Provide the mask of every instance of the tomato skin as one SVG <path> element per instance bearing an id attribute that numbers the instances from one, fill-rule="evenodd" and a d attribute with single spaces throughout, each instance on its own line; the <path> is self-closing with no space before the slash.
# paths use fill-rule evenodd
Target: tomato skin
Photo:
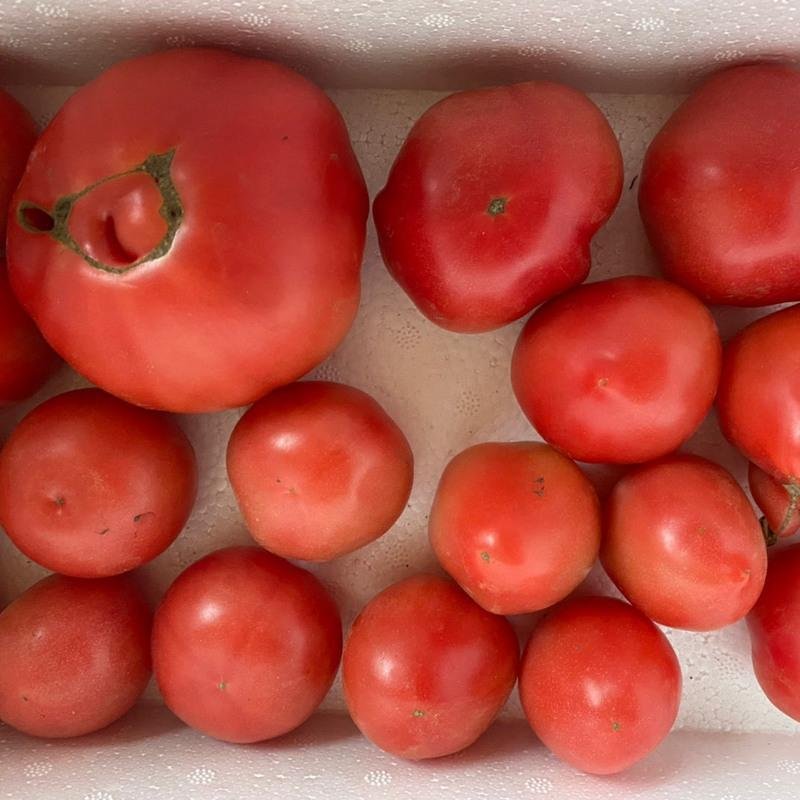
<path id="1" fill-rule="evenodd" d="M 28 156 L 37 138 L 36 124 L 26 109 L 5 91 L 0 90 L 0 240 L 6 233 L 6 212 L 13 193 L 23 173 Z"/>
<path id="2" fill-rule="evenodd" d="M 464 450 L 447 464 L 438 486 L 429 521 L 430 542 L 442 566 L 479 605 L 494 614 L 519 614 L 540 610 L 566 597 L 586 576 L 597 558 L 600 541 L 600 512 L 597 496 L 591 483 L 574 463 L 547 445 L 538 442 L 483 443 Z"/>
<path id="3" fill-rule="evenodd" d="M 763 588 L 767 565 L 766 547 L 759 522 L 744 492 L 732 476 L 719 465 L 697 456 L 675 455 L 633 469 L 618 482 L 607 501 L 601 557 L 604 568 L 628 600 L 654 621 L 673 627 L 701 631 L 714 630 L 739 620 L 751 609 Z"/>
<path id="4" fill-rule="evenodd" d="M 677 109 L 651 143 L 645 157 L 640 180 L 639 205 L 646 231 L 666 276 L 694 292 L 709 303 L 756 307 L 800 299 L 800 215 L 796 200 L 800 185 L 798 174 L 800 167 L 800 114 L 800 73 L 786 66 L 765 64 L 735 67 L 711 76 Z"/>
<path id="5" fill-rule="evenodd" d="M 751 462 L 748 468 L 748 480 L 750 491 L 756 503 L 763 513 L 769 530 L 768 535 L 778 538 L 784 538 L 794 535 L 800 528 L 800 495 L 795 494 L 793 486 L 791 494 L 784 485 Z"/>
<path id="6" fill-rule="evenodd" d="M 380 748 L 395 755 L 412 760 L 434 758 L 454 753 L 473 743 L 487 729 L 504 704 L 516 680 L 519 656 L 517 639 L 508 621 L 483 610 L 450 580 L 431 575 L 418 575 L 395 583 L 372 599 L 356 619 L 344 646 L 343 681 L 346 702 L 352 718 L 364 735 Z"/>
<path id="7" fill-rule="evenodd" d="M 210 49 L 188 48 L 139 57 L 115 65 L 72 95 L 39 139 L 13 201 L 8 240 L 9 275 L 16 294 L 56 350 L 79 372 L 113 395 L 146 407 L 185 412 L 212 411 L 251 403 L 275 387 L 293 381 L 324 359 L 346 334 L 357 311 L 368 199 L 365 186 L 341 116 L 328 98 L 304 78 L 279 64 Z M 56 202 L 105 180 L 74 204 L 66 225 L 75 242 L 65 247 L 60 231 L 31 232 L 23 210 L 30 202 L 52 213 Z M 162 194 L 176 232 L 162 255 L 150 251 L 168 227 L 160 211 Z M 141 170 L 147 162 L 161 175 L 164 190 L 152 191 L 156 178 Z M 133 178 L 122 174 L 140 168 Z M 130 268 L 133 258 L 146 260 Z"/>
<path id="8" fill-rule="evenodd" d="M 212 552 L 186 569 L 170 587 L 155 614 L 152 645 L 154 672 L 166 705 L 186 724 L 216 739 L 239 743 L 256 742 L 284 734 L 304 722 L 321 702 L 332 684 L 341 656 L 341 626 L 338 611 L 330 595 L 313 575 L 258 547 L 231 547 Z"/>
<path id="9" fill-rule="evenodd" d="M 534 732 L 555 755 L 584 772 L 602 775 L 623 771 L 650 753 L 667 736 L 677 716 L 682 683 L 679 663 L 667 638 L 646 616 L 628 604 L 614 598 L 585 596 L 568 599 L 546 613 L 534 629 L 523 653 L 520 675 L 520 695 L 526 716 Z"/>
<path id="10" fill-rule="evenodd" d="M 0 612 L 0 720 L 30 735 L 51 738 L 80 736 L 101 729 L 124 715 L 134 704 L 146 687 L 150 674 L 150 639 L 151 613 L 139 588 L 130 576 L 86 580 L 52 574 L 32 587 Z"/>
<path id="11" fill-rule="evenodd" d="M 0 522 L 16 546 L 27 556 L 48 569 L 76 577 L 93 578 L 123 573 L 153 559 L 170 545 L 183 528 L 192 509 L 197 489 L 197 466 L 192 445 L 174 420 L 162 414 L 135 407 L 93 388 L 74 390 L 49 399 L 30 412 L 17 426 L 0 452 Z"/>
<path id="12" fill-rule="evenodd" d="M 582 92 L 551 82 L 531 82 L 456 93 L 435 104 L 415 123 L 394 163 L 385 186 L 375 199 L 373 211 L 382 254 L 388 269 L 425 316 L 446 329 L 463 332 L 488 331 L 523 316 L 537 304 L 585 279 L 590 267 L 589 241 L 616 207 L 622 184 L 622 160 L 617 139 L 601 111 Z"/>
<path id="13" fill-rule="evenodd" d="M 627 276 L 578 287 L 538 309 L 524 326 L 514 351 L 511 373 L 514 390 L 520 406 L 543 439 L 572 458 L 581 461 L 613 464 L 646 462 L 674 450 L 695 431 L 713 403 L 721 361 L 721 343 L 712 315 L 699 301 L 683 289 L 668 282 L 644 276 Z"/>
<path id="14" fill-rule="evenodd" d="M 403 432 L 373 398 L 357 389 L 337 383 L 309 381 L 282 387 L 256 403 L 240 420 L 232 433 L 227 452 L 228 474 L 249 530 L 258 544 L 284 557 L 323 562 L 357 549 L 385 533 L 402 513 L 409 498 L 413 479 L 413 454 Z"/>
<path id="15" fill-rule="evenodd" d="M 747 622 L 751 640 L 753 665 L 758 682 L 771 702 L 784 713 L 800 722 L 800 544 L 794 544 L 771 553 L 765 586 L 762 594 L 747 618 Z"/>

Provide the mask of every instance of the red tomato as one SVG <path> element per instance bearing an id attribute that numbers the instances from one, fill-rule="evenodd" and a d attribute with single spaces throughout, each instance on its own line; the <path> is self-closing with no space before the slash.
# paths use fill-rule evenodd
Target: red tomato
<path id="1" fill-rule="evenodd" d="M 357 310 L 368 197 L 342 118 L 328 98 L 304 78 L 278 64 L 208 49 L 184 49 L 136 58 L 118 64 L 73 94 L 40 138 L 13 202 L 8 241 L 9 273 L 16 294 L 51 343 L 75 369 L 109 392 L 140 405 L 177 411 L 205 411 L 248 404 L 275 387 L 294 380 L 325 358 L 345 335 Z"/>
<path id="2" fill-rule="evenodd" d="M 0 613 L 0 720 L 30 735 L 59 738 L 83 735 L 100 729 L 121 717 L 132 707 L 145 688 L 150 675 L 150 635 L 151 613 L 138 587 L 129 576 L 89 580 L 52 575 L 35 584 Z"/>
<path id="3" fill-rule="evenodd" d="M 483 610 L 449 580 L 433 575 L 419 575 L 397 582 L 371 600 L 356 619 L 345 644 L 343 674 L 345 697 L 351 716 L 364 735 L 383 750 L 407 759 L 435 758 L 456 752 L 473 743 L 488 727 L 503 706 L 516 680 L 519 655 L 516 637 L 508 621 Z"/>
<path id="4" fill-rule="evenodd" d="M 712 76 L 677 109 L 654 139 L 646 153 L 640 181 L 639 205 L 646 230 L 666 275 L 690 289 L 708 302 L 747 306 L 765 305 L 800 299 L 800 75 L 789 67 L 765 64 L 736 67 Z"/>
<path id="5" fill-rule="evenodd" d="M 324 382 L 303 382 L 280 388 L 255 404 L 238 423 L 228 444 L 227 463 L 229 477 L 248 527 L 255 540 L 264 547 L 284 557 L 320 561 L 328 560 L 358 548 L 385 533 L 396 521 L 408 501 L 413 479 L 413 455 L 404 434 L 378 403 L 367 394 L 349 386 Z"/>
<path id="6" fill-rule="evenodd" d="M 187 568 L 170 587 L 156 613 L 153 632 L 154 672 L 166 705 L 188 725 L 220 740 L 243 743 L 273 738 L 296 728 L 312 714 L 331 686 L 341 656 L 341 625 L 337 609 L 328 593 L 313 575 L 257 547 L 233 547 L 213 552 Z"/>
<path id="7" fill-rule="evenodd" d="M 642 276 L 627 276 L 579 287 L 538 309 L 524 327 L 514 353 L 511 372 L 514 390 L 524 413 L 544 439 L 576 460 L 605 463 L 640 463 L 671 452 L 694 432 L 712 405 L 720 369 L 721 343 L 712 315 L 696 298 L 672 283 Z"/>
<path id="8" fill-rule="evenodd" d="M 595 774 L 609 774 L 622 771 L 648 755 L 668 735 L 677 715 L 681 690 L 681 671 L 673 649 L 664 634 L 638 610 L 617 599 L 587 596 L 568 600 L 548 612 L 535 628 L 524 651 L 520 672 L 520 695 L 527 719 L 538 738 L 557 756 L 582 771 Z"/>
<path id="9" fill-rule="evenodd" d="M 782 484 L 751 462 L 749 465 L 748 476 L 749 487 L 755 501 L 765 516 L 761 519 L 768 545 L 773 544 L 777 539 L 794 535 L 800 528 L 800 488 L 791 484 Z"/>
<path id="10" fill-rule="evenodd" d="M 197 488 L 197 467 L 192 446 L 175 421 L 164 415 L 133 406 L 91 387 L 52 397 L 29 413 L 16 427 L 0 453 L 0 522 L 13 542 L 26 555 L 46 568 L 76 577 L 100 577 L 128 571 L 154 558 L 170 545 L 183 528 L 193 507 Z"/>
<path id="11" fill-rule="evenodd" d="M 702 631 L 723 627 L 743 617 L 752 607 L 763 588 L 768 560 L 761 527 L 746 496 L 734 478 L 719 465 L 695 456 L 675 455 L 634 469 L 618 482 L 607 501 L 601 558 L 606 571 L 627 598 L 654 621 L 674 627 Z"/>
<path id="12" fill-rule="evenodd" d="M 547 445 L 538 442 L 482 443 L 463 451 L 448 464 L 439 483 L 430 517 L 429 528 L 431 543 L 441 564 L 473 599 L 490 612 L 501 614 L 518 614 L 542 609 L 562 599 L 585 578 L 597 557 L 600 540 L 600 517 L 598 501 L 593 486 L 574 463 Z"/>
<path id="13" fill-rule="evenodd" d="M 800 544 L 795 544 L 772 553 L 764 589 L 759 599 L 747 619 L 751 639 L 753 666 L 760 685 L 771 702 L 784 713 L 800 722 Z"/>
<path id="14" fill-rule="evenodd" d="M 602 113 L 583 93 L 555 83 L 531 82 L 452 94 L 429 109 L 412 128 L 390 172 L 386 186 L 374 202 L 374 214 L 381 250 L 388 269 L 423 313 L 440 326 L 454 331 L 473 332 L 491 330 L 518 318 L 548 298 L 584 280 L 590 269 L 589 241 L 618 204 L 622 180 L 622 161 L 616 137 Z"/>
<path id="15" fill-rule="evenodd" d="M 37 133 L 35 123 L 26 109 L 7 93 L 0 89 L 0 241 L 4 235 L 6 227 L 6 212 L 13 193 L 23 173 L 28 156 L 36 140 Z"/>

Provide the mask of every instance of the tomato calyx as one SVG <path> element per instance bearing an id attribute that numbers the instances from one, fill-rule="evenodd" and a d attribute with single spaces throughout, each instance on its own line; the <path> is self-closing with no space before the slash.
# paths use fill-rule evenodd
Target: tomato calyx
<path id="1" fill-rule="evenodd" d="M 17 222 L 27 232 L 35 234 L 46 234 L 77 254 L 92 267 L 111 274 L 123 274 L 143 264 L 160 258 L 168 253 L 183 219 L 184 208 L 171 174 L 171 166 L 175 153 L 174 148 L 166 152 L 150 155 L 141 163 L 129 170 L 105 177 L 75 193 L 61 197 L 55 202 L 51 212 L 35 203 L 23 200 L 18 206 L 16 213 Z M 141 175 L 151 178 L 160 196 L 161 202 L 157 212 L 165 227 L 163 235 L 157 243 L 140 256 L 130 252 L 115 236 L 112 217 L 108 214 L 104 219 L 107 234 L 111 239 L 110 245 L 121 254 L 119 260 L 131 263 L 113 263 L 97 258 L 75 239 L 70 228 L 70 218 L 77 202 L 99 188 L 124 178 Z"/>

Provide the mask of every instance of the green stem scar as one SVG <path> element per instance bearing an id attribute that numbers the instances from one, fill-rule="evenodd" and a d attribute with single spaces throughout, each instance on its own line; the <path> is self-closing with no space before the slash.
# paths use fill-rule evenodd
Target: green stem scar
<path id="1" fill-rule="evenodd" d="M 171 166 L 175 153 L 175 148 L 164 153 L 150 155 L 140 164 L 129 170 L 103 178 L 76 193 L 58 198 L 51 211 L 29 201 L 22 201 L 17 208 L 16 217 L 21 227 L 29 233 L 48 235 L 77 254 L 92 267 L 111 274 L 123 274 L 142 264 L 164 256 L 170 249 L 183 217 L 184 209 L 171 175 Z M 117 266 L 99 261 L 84 250 L 75 240 L 69 230 L 69 219 L 76 202 L 99 186 L 122 177 L 139 173 L 151 176 L 159 191 L 162 201 L 159 212 L 166 224 L 166 231 L 160 242 L 148 253 L 129 264 Z"/>
<path id="2" fill-rule="evenodd" d="M 486 213 L 493 217 L 497 216 L 505 212 L 508 200 L 504 197 L 496 197 L 491 199 L 486 211 Z"/>

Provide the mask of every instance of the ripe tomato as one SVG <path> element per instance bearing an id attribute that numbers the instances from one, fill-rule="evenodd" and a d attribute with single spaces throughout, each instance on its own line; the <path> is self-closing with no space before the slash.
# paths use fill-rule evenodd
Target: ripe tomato
<path id="1" fill-rule="evenodd" d="M 404 434 L 378 403 L 367 394 L 349 386 L 325 382 L 300 382 L 277 390 L 256 403 L 238 422 L 228 445 L 227 466 L 231 483 L 251 534 L 260 545 L 284 557 L 320 561 L 327 560 L 359 548 L 386 532 L 396 521 L 408 501 L 413 479 L 413 455 Z"/>
<path id="2" fill-rule="evenodd" d="M 555 755 L 584 772 L 596 774 L 610 774 L 622 771 L 648 755 L 669 733 L 678 712 L 681 689 L 681 671 L 673 649 L 664 634 L 641 612 L 616 598 L 587 596 L 567 600 L 548 612 L 534 629 L 523 654 L 520 672 L 520 695 L 526 716 L 534 732 Z"/>
<path id="3" fill-rule="evenodd" d="M 8 94 L 0 89 L 0 241 L 4 235 L 6 227 L 6 212 L 13 193 L 23 173 L 28 156 L 36 140 L 36 125 L 27 110 Z"/>
<path id="4" fill-rule="evenodd" d="M 473 743 L 488 727 L 503 706 L 516 680 L 518 663 L 518 643 L 509 622 L 480 608 L 451 581 L 437 576 L 419 575 L 397 582 L 371 600 L 356 619 L 345 644 L 343 664 L 343 682 L 346 701 L 353 720 L 365 736 L 382 749 L 406 759 L 434 758 L 456 752 Z"/>
<path id="5" fill-rule="evenodd" d="M 463 451 L 448 464 L 440 480 L 429 519 L 430 542 L 441 564 L 476 602 L 495 614 L 518 614 L 542 609 L 562 599 L 585 578 L 597 557 L 600 540 L 600 517 L 598 500 L 593 486 L 574 463 L 547 445 L 538 442 L 482 443 Z"/>
<path id="6" fill-rule="evenodd" d="M 800 545 L 795 544 L 771 553 L 766 582 L 762 594 L 747 618 L 751 640 L 753 665 L 759 683 L 770 701 L 783 712 L 796 720 L 800 721 Z"/>
<path id="7" fill-rule="evenodd" d="M 188 725 L 218 739 L 237 743 L 255 742 L 284 734 L 304 722 L 321 702 L 332 683 L 341 656 L 341 626 L 338 611 L 329 594 L 313 575 L 257 547 L 232 547 L 213 552 L 187 568 L 170 587 L 156 613 L 153 632 L 153 658 L 155 675 L 166 705 Z"/>
<path id="8" fill-rule="evenodd" d="M 514 352 L 511 371 L 514 390 L 524 413 L 545 440 L 576 460 L 605 463 L 640 463 L 671 452 L 693 433 L 712 405 L 720 369 L 721 345 L 716 325 L 709 311 L 692 295 L 672 283 L 642 276 L 627 276 L 579 287 L 537 309 L 524 327 Z"/>
<path id="9" fill-rule="evenodd" d="M 89 580 L 52 575 L 36 583 L 0 613 L 0 720 L 30 735 L 57 738 L 79 736 L 101 729 L 126 713 L 145 689 L 150 675 L 150 635 L 151 613 L 139 589 L 129 576 Z"/>
<path id="10" fill-rule="evenodd" d="M 674 455 L 634 469 L 618 482 L 607 501 L 601 560 L 610 577 L 629 600 L 654 621 L 677 628 L 705 631 L 723 627 L 743 617 L 752 607 L 763 587 L 767 565 L 766 549 L 761 527 L 746 496 L 734 478 L 719 465 L 695 456 Z"/>
<path id="11" fill-rule="evenodd" d="M 170 545 L 183 528 L 192 509 L 197 489 L 197 467 L 192 445 L 176 423 L 167 416 L 130 405 L 91 387 L 52 397 L 30 412 L 16 427 L 0 453 L 0 522 L 13 542 L 25 555 L 47 568 L 64 574 L 89 578 L 126 572 L 154 558 Z"/>
<path id="12" fill-rule="evenodd" d="M 748 471 L 748 481 L 751 494 L 764 515 L 762 522 L 768 544 L 773 544 L 777 539 L 792 536 L 800 529 L 800 491 L 791 484 L 784 485 L 751 462 Z"/>
<path id="13" fill-rule="evenodd" d="M 542 301 L 584 280 L 590 268 L 589 241 L 618 204 L 622 180 L 622 159 L 614 133 L 600 110 L 581 92 L 555 83 L 531 82 L 452 94 L 429 109 L 412 128 L 373 207 L 382 255 L 391 273 L 427 318 L 447 329 L 465 332 L 489 331 L 520 317 Z"/>
<path id="14" fill-rule="evenodd" d="M 649 146 L 641 174 L 639 203 L 646 230 L 666 275 L 690 289 L 708 302 L 747 306 L 765 305 L 800 299 L 800 208 L 797 201 L 800 183 L 800 72 L 785 66 L 763 64 L 737 67 L 712 76 L 676 110 Z"/>
<path id="15" fill-rule="evenodd" d="M 328 355 L 347 332 L 357 309 L 368 197 L 342 118 L 328 98 L 304 78 L 278 64 L 209 49 L 182 49 L 131 59 L 113 67 L 72 95 L 37 143 L 13 202 L 8 241 L 9 274 L 16 294 L 51 343 L 74 368 L 105 390 L 136 404 L 176 411 L 206 411 L 248 404 L 275 387 L 296 379 Z"/>

